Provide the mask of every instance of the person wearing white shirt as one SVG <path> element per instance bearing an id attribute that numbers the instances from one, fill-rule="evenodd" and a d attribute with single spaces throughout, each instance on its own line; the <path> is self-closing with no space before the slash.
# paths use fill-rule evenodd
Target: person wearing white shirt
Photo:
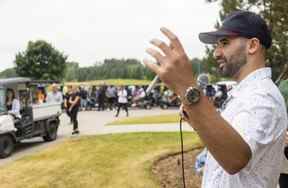
<path id="1" fill-rule="evenodd" d="M 56 84 L 52 84 L 51 87 L 52 87 L 52 91 L 47 94 L 47 98 L 46 101 L 50 103 L 60 103 L 60 105 L 63 101 L 63 96 L 61 92 L 59 91 L 58 90 L 58 86 Z"/>
<path id="2" fill-rule="evenodd" d="M 8 111 L 8 113 L 13 115 L 13 116 L 17 118 L 21 118 L 20 111 L 20 101 L 16 98 L 14 90 L 10 88 L 7 89 L 6 100 L 6 107 Z"/>
<path id="3" fill-rule="evenodd" d="M 145 59 L 144 63 L 147 67 L 157 74 L 162 81 L 179 96 L 182 102 L 181 110 L 184 118 L 198 134 L 208 150 L 202 182 L 202 188 L 276 188 L 283 160 L 284 140 L 287 127 L 287 114 L 284 99 L 276 85 L 271 81 L 271 68 L 265 68 L 265 58 L 266 50 L 270 48 L 272 44 L 271 32 L 263 19 L 257 14 L 247 11 L 235 11 L 227 16 L 218 30 L 212 32 L 200 33 L 199 39 L 204 43 L 215 45 L 214 56 L 218 65 L 219 73 L 226 77 L 230 77 L 238 83 L 236 87 L 231 90 L 226 101 L 219 112 L 213 104 L 203 93 L 199 88 L 191 65 L 183 47 L 176 35 L 166 28 L 161 28 L 162 33 L 169 39 L 169 44 L 158 39 L 154 39 L 150 42 L 158 49 L 150 48 L 146 50 L 159 64 L 154 64 Z"/>
<path id="4" fill-rule="evenodd" d="M 118 105 L 117 112 L 115 116 L 116 117 L 118 117 L 121 107 L 122 108 L 126 111 L 126 116 L 128 116 L 129 115 L 128 110 L 128 95 L 127 90 L 123 87 L 125 86 L 120 86 L 120 87 L 117 93 L 118 97 Z"/>

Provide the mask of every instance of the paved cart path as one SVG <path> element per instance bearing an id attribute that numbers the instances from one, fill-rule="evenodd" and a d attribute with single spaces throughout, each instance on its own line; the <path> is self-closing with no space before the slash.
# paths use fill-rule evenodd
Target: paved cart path
<path id="1" fill-rule="evenodd" d="M 172 132 L 179 131 L 179 123 L 166 124 L 144 125 L 136 125 L 106 126 L 104 125 L 115 120 L 121 118 L 125 117 L 125 114 L 122 110 L 118 118 L 115 117 L 115 111 L 84 111 L 79 113 L 78 120 L 79 118 L 79 125 L 80 135 L 90 135 L 105 134 L 116 133 L 139 132 Z M 42 138 L 37 138 L 24 141 L 17 146 L 13 155 L 8 158 L 4 159 L 0 159 L 0 166 L 16 160 L 22 157 L 38 151 L 40 151 L 52 145 L 75 136 L 71 136 L 73 126 L 70 121 L 66 114 L 61 114 L 61 121 L 58 132 L 58 139 L 53 142 L 43 142 Z M 156 108 L 150 110 L 134 109 L 129 112 L 130 117 L 144 116 L 165 114 L 178 113 L 178 109 L 170 109 L 164 110 Z M 184 122 L 183 127 L 183 131 L 192 131 L 191 127 Z"/>

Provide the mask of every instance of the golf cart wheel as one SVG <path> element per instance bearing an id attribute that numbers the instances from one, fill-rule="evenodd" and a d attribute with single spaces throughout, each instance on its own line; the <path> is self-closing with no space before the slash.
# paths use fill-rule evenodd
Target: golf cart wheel
<path id="1" fill-rule="evenodd" d="M 43 136 L 44 141 L 52 141 L 57 139 L 58 124 L 54 122 L 53 122 L 49 124 L 47 129 L 46 134 L 47 135 Z"/>
<path id="2" fill-rule="evenodd" d="M 166 104 L 162 104 L 161 107 L 163 109 L 168 109 L 168 105 Z"/>
<path id="3" fill-rule="evenodd" d="M 13 138 L 9 135 L 5 134 L 7 135 L 0 135 L 0 158 L 5 158 L 11 155 L 14 149 L 14 142 Z"/>
<path id="4" fill-rule="evenodd" d="M 150 109 L 153 107 L 149 104 L 146 104 L 148 105 L 145 105 L 145 109 L 151 110 Z"/>

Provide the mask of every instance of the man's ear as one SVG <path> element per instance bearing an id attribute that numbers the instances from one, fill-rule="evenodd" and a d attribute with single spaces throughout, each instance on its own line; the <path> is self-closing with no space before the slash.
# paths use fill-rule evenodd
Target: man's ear
<path id="1" fill-rule="evenodd" d="M 251 38 L 250 40 L 249 38 L 248 44 L 248 48 L 247 46 L 248 50 L 248 54 L 251 55 L 255 54 L 259 49 L 260 51 L 261 46 L 260 41 L 256 38 Z"/>

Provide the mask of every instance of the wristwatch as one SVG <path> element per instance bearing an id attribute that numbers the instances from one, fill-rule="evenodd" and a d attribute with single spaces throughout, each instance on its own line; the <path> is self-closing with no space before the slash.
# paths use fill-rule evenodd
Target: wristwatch
<path id="1" fill-rule="evenodd" d="M 201 97 L 201 90 L 199 88 L 195 87 L 190 87 L 188 88 L 187 88 L 185 93 L 184 96 L 184 103 L 188 104 L 189 105 L 193 105 L 199 102 Z"/>

